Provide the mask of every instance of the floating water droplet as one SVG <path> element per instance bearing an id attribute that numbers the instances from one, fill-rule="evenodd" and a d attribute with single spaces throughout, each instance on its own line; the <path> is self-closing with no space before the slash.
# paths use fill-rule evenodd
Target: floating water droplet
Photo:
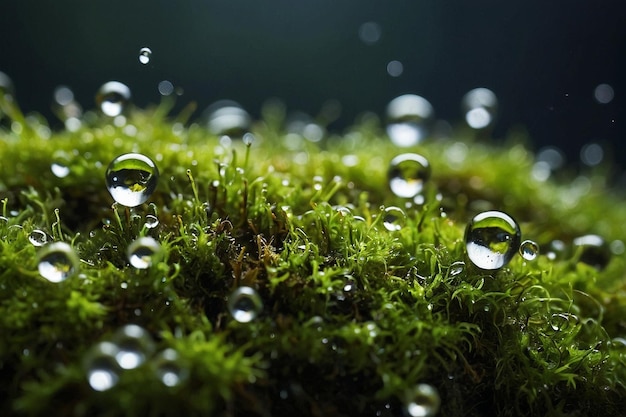
<path id="1" fill-rule="evenodd" d="M 110 163 L 106 171 L 106 185 L 111 195 L 117 203 L 121 204 L 128 207 L 135 207 L 145 202 L 152 194 L 156 188 L 159 175 L 158 169 L 153 161 L 145 155 L 134 153 L 129 153 L 117 157 Z"/>
<path id="2" fill-rule="evenodd" d="M 106 115 L 112 117 L 120 115 L 131 98 L 131 93 L 129 87 L 120 82 L 114 81 L 110 81 L 101 86 L 96 95 L 96 106 Z"/>
<path id="3" fill-rule="evenodd" d="M 51 170 L 54 175 L 58 178 L 63 178 L 67 177 L 70 173 L 70 168 L 60 163 L 56 162 L 55 162 L 51 164 Z"/>
<path id="4" fill-rule="evenodd" d="M 441 400 L 437 391 L 434 387 L 428 384 L 418 384 L 407 396 L 408 401 L 406 403 L 406 412 L 409 417 L 432 417 L 438 412 Z"/>
<path id="5" fill-rule="evenodd" d="M 175 90 L 174 85 L 168 80 L 163 80 L 161 81 L 160 81 L 157 87 L 158 90 L 160 94 L 164 96 L 168 96 L 172 94 Z"/>
<path id="6" fill-rule="evenodd" d="M 147 331 L 138 325 L 130 324 L 122 327 L 116 332 L 111 341 L 117 347 L 117 351 L 114 356 L 117 363 L 122 369 L 132 369 L 136 368 L 145 362 L 148 357 L 154 352 L 154 343 L 151 337 Z"/>
<path id="7" fill-rule="evenodd" d="M 69 87 L 65 86 L 59 86 L 55 88 L 53 95 L 54 100 L 58 105 L 62 107 L 67 106 L 73 103 L 74 99 L 74 95 L 72 91 Z"/>
<path id="8" fill-rule="evenodd" d="M 229 100 L 220 100 L 209 106 L 206 111 L 208 121 L 207 125 L 211 133 L 219 136 L 223 135 L 227 135 L 235 137 L 241 137 L 249 128 L 251 121 L 250 115 L 236 102 Z"/>
<path id="9" fill-rule="evenodd" d="M 253 288 L 244 286 L 236 289 L 230 296 L 228 300 L 228 308 L 230 313 L 235 320 L 242 323 L 246 323 L 255 319 L 262 310 L 263 304 L 260 296 Z"/>
<path id="10" fill-rule="evenodd" d="M 115 358 L 118 353 L 118 347 L 114 344 L 110 342 L 100 342 L 91 348 L 85 356 L 83 363 L 89 385 L 96 391 L 105 391 L 110 389 L 116 385 L 119 379 L 119 375 L 120 369 Z"/>
<path id="11" fill-rule="evenodd" d="M 579 261 L 592 266 L 599 270 L 604 269 L 610 261 L 611 257 L 611 252 L 609 247 L 606 243 L 603 238 L 597 235 L 586 235 L 574 239 L 573 244 L 574 250 L 579 253 Z"/>
<path id="12" fill-rule="evenodd" d="M 140 63 L 145 65 L 149 63 L 151 58 L 152 53 L 151 49 L 147 47 L 144 47 L 140 49 L 139 54 L 139 61 Z"/>
<path id="13" fill-rule="evenodd" d="M 457 261 L 453 263 L 452 263 L 449 268 L 449 276 L 453 277 L 456 276 L 460 275 L 464 271 L 465 267 L 465 263 L 462 261 Z"/>
<path id="14" fill-rule="evenodd" d="M 407 94 L 395 98 L 387 105 L 387 133 L 394 144 L 401 147 L 406 147 L 413 146 L 422 141 L 428 134 L 434 119 L 434 111 L 432 105 L 424 98 L 420 96 L 412 94 Z"/>
<path id="15" fill-rule="evenodd" d="M 160 223 L 158 218 L 155 215 L 149 214 L 145 216 L 145 224 L 144 224 L 146 228 L 151 229 L 156 228 L 159 224 Z"/>
<path id="16" fill-rule="evenodd" d="M 169 387 L 174 387 L 179 385 L 187 379 L 189 372 L 187 368 L 182 365 L 180 357 L 177 351 L 171 348 L 167 348 L 156 355 L 153 361 L 156 375 L 163 384 Z"/>
<path id="17" fill-rule="evenodd" d="M 582 162 L 586 165 L 591 167 L 599 165 L 602 161 L 604 157 L 604 151 L 601 145 L 595 143 L 591 143 L 583 146 L 580 153 L 580 157 Z"/>
<path id="18" fill-rule="evenodd" d="M 539 253 L 539 245 L 535 242 L 531 240 L 526 240 L 521 243 L 519 250 L 521 257 L 527 261 L 531 261 L 536 259 Z"/>
<path id="19" fill-rule="evenodd" d="M 365 22 L 359 27 L 358 34 L 359 37 L 362 42 L 368 45 L 372 45 L 376 43 L 380 40 L 381 36 L 381 28 L 379 24 L 375 22 Z"/>
<path id="20" fill-rule="evenodd" d="M 63 242 L 56 242 L 49 244 L 42 248 L 38 256 L 38 270 L 41 276 L 52 282 L 58 283 L 66 280 L 77 272 L 79 265 L 79 260 L 71 246 Z"/>
<path id="21" fill-rule="evenodd" d="M 613 100 L 614 96 L 614 91 L 611 85 L 602 83 L 598 85 L 594 90 L 594 98 L 601 104 L 608 104 Z"/>
<path id="22" fill-rule="evenodd" d="M 412 198 L 421 193 L 426 183 L 430 177 L 431 171 L 429 162 L 426 158 L 418 154 L 408 153 L 399 155 L 392 159 L 388 172 L 390 190 L 397 196 L 405 198 Z"/>
<path id="23" fill-rule="evenodd" d="M 383 214 L 383 224 L 385 228 L 389 231 L 397 231 L 401 230 L 404 226 L 406 222 L 406 216 L 405 212 L 401 208 L 391 206 L 384 209 Z"/>
<path id="24" fill-rule="evenodd" d="M 488 127 L 494 123 L 498 104 L 496 96 L 491 90 L 484 88 L 477 88 L 466 93 L 462 100 L 462 106 L 466 121 L 471 128 L 478 129 L 482 129 Z"/>
<path id="25" fill-rule="evenodd" d="M 161 246 L 156 240 L 151 237 L 140 237 L 131 243 L 128 247 L 127 253 L 130 264 L 137 269 L 145 269 L 149 268 L 160 254 L 161 252 Z"/>
<path id="26" fill-rule="evenodd" d="M 44 246 L 47 242 L 47 234 L 41 230 L 35 229 L 30 233 L 28 238 L 30 243 L 34 246 L 39 247 Z"/>
<path id="27" fill-rule="evenodd" d="M 518 250 L 520 245 L 520 239 L 521 233 L 518 225 L 513 218 L 503 212 L 495 211 L 487 211 L 477 215 L 468 223 L 465 234 L 465 239 L 468 258 L 478 267 L 487 270 L 493 270 L 498 269 L 508 264 Z"/>
<path id="28" fill-rule="evenodd" d="M 404 67 L 401 61 L 395 60 L 393 60 L 388 63 L 386 68 L 387 70 L 388 75 L 392 77 L 397 77 L 401 76 L 404 70 Z"/>

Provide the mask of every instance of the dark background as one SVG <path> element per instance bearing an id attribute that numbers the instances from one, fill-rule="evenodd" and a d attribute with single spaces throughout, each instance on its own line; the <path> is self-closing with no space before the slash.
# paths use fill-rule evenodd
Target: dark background
<path id="1" fill-rule="evenodd" d="M 217 99 L 228 98 L 239 102 L 256 116 L 266 98 L 280 97 L 290 109 L 316 114 L 326 100 L 337 99 L 343 108 L 341 119 L 332 126 L 340 131 L 365 110 L 383 115 L 387 101 L 402 93 L 417 93 L 431 101 L 438 117 L 454 123 L 463 120 L 459 102 L 464 93 L 478 86 L 492 89 L 499 98 L 499 113 L 494 135 L 503 138 L 511 128 L 522 126 L 530 133 L 536 148 L 554 144 L 566 151 L 569 161 L 576 163 L 581 147 L 590 141 L 605 144 L 608 156 L 625 165 L 626 159 L 622 144 L 625 137 L 626 7 L 623 1 L 559 0 L 502 1 L 438 0 L 150 0 L 70 1 L 0 0 L 0 70 L 9 75 L 15 83 L 18 101 L 25 111 L 38 111 L 53 120 L 50 112 L 53 88 L 61 84 L 70 86 L 84 108 L 92 108 L 94 93 L 103 82 L 118 79 L 131 87 L 134 102 L 140 106 L 159 101 L 158 82 L 166 79 L 185 90 L 179 102 L 198 101 L 200 110 Z M 359 27 L 370 20 L 379 24 L 383 33 L 379 42 L 369 46 L 358 38 Z M 616 96 L 609 104 L 600 104 L 593 97 L 594 88 L 603 82 L 612 86 Z M 404 73 L 396 78 L 387 75 L 386 64 L 395 59 L 404 64 Z M 146 45 L 154 51 L 149 65 L 138 63 L 138 50 Z"/>

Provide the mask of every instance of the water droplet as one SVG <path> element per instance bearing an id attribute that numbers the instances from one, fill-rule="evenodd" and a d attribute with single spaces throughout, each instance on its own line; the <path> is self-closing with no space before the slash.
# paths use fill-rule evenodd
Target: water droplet
<path id="1" fill-rule="evenodd" d="M 401 76 L 404 70 L 404 67 L 401 61 L 395 60 L 393 60 L 388 63 L 386 68 L 387 70 L 388 75 L 392 77 L 397 77 Z"/>
<path id="2" fill-rule="evenodd" d="M 79 261 L 74 251 L 69 244 L 62 242 L 49 243 L 42 249 L 38 256 L 38 270 L 41 276 L 52 282 L 58 283 L 66 280 L 77 272 L 79 265 Z"/>
<path id="3" fill-rule="evenodd" d="M 39 247 L 44 246 L 47 242 L 47 234 L 41 230 L 35 229 L 30 233 L 28 238 L 30 242 L 33 246 Z"/>
<path id="4" fill-rule="evenodd" d="M 468 223 L 465 234 L 465 239 L 468 258 L 478 267 L 487 270 L 493 270 L 498 269 L 508 264 L 518 250 L 520 245 L 520 239 L 521 233 L 518 224 L 508 215 L 502 212 L 496 211 L 487 211 L 477 215 Z"/>
<path id="5" fill-rule="evenodd" d="M 394 98 L 388 105 L 386 110 L 388 122 L 387 129 L 387 133 L 394 144 L 401 147 L 407 147 L 416 145 L 420 142 L 427 136 L 432 123 L 434 119 L 434 111 L 432 105 L 424 98 L 420 96 L 412 94 L 407 94 Z"/>
<path id="6" fill-rule="evenodd" d="M 551 315 L 550 324 L 551 328 L 555 331 L 566 331 L 577 324 L 579 321 L 578 317 L 572 314 L 568 313 L 557 313 Z"/>
<path id="7" fill-rule="evenodd" d="M 530 240 L 526 240 L 521 243 L 519 250 L 521 257 L 527 261 L 531 261 L 536 259 L 539 253 L 539 245 L 535 242 Z"/>
<path id="8" fill-rule="evenodd" d="M 140 63 L 145 65 L 149 63 L 151 58 L 152 53 L 151 49 L 147 47 L 144 47 L 140 49 L 139 54 L 139 61 Z"/>
<path id="9" fill-rule="evenodd" d="M 128 207 L 135 207 L 145 202 L 152 194 L 156 188 L 158 180 L 159 173 L 155 164 L 151 159 L 144 155 L 135 153 L 128 153 L 120 156 L 114 159 L 109 165 L 106 171 L 106 185 L 111 195 L 117 203 L 121 204 Z"/>
<path id="10" fill-rule="evenodd" d="M 74 102 L 74 95 L 72 91 L 69 87 L 65 86 L 59 86 L 55 88 L 53 95 L 55 103 L 62 107 L 68 106 Z"/>
<path id="11" fill-rule="evenodd" d="M 172 94 L 175 90 L 174 86 L 171 81 L 165 80 L 161 80 L 163 81 L 160 81 L 157 87 L 158 90 L 160 94 L 164 96 L 168 96 Z"/>
<path id="12" fill-rule="evenodd" d="M 385 228 L 389 231 L 397 231 L 401 230 L 404 226 L 406 222 L 406 215 L 403 210 L 397 207 L 391 207 L 384 208 L 383 215 L 383 224 Z"/>
<path id="13" fill-rule="evenodd" d="M 397 196 L 405 198 L 412 198 L 421 193 L 427 180 L 429 179 L 431 174 L 430 165 L 427 159 L 420 155 L 412 153 L 400 154 L 391 160 L 388 173 L 390 190 Z"/>
<path id="14" fill-rule="evenodd" d="M 156 355 L 153 361 L 156 375 L 163 384 L 169 387 L 174 387 L 179 385 L 187 379 L 189 373 L 188 369 L 181 364 L 181 360 L 177 351 L 171 348 L 167 348 Z"/>
<path id="15" fill-rule="evenodd" d="M 601 145 L 595 143 L 585 144 L 581 150 L 580 155 L 581 161 L 586 165 L 592 167 L 600 164 L 604 157 L 604 151 Z"/>
<path id="16" fill-rule="evenodd" d="M 598 103 L 603 104 L 608 104 L 613 100 L 614 96 L 614 91 L 611 85 L 607 84 L 599 84 L 594 90 L 594 97 Z"/>
<path id="17" fill-rule="evenodd" d="M 0 96 L 14 96 L 15 94 L 15 90 L 14 85 L 11 79 L 8 75 L 3 72 L 0 71 Z"/>
<path id="18" fill-rule="evenodd" d="M 226 135 L 237 137 L 241 137 L 249 127 L 251 122 L 251 118 L 247 111 L 242 108 L 238 103 L 230 100 L 220 100 L 209 106 L 206 111 L 208 121 L 207 125 L 211 133 L 219 136 Z"/>
<path id="19" fill-rule="evenodd" d="M 258 293 L 253 288 L 244 286 L 236 289 L 230 296 L 228 300 L 228 308 L 230 313 L 235 320 L 242 323 L 246 323 L 255 319 L 261 311 L 263 306 L 262 301 Z"/>
<path id="20" fill-rule="evenodd" d="M 435 415 L 439 409 L 441 400 L 437 391 L 434 387 L 428 384 L 419 384 L 407 395 L 408 399 L 406 405 L 406 411 L 408 416 L 413 417 L 430 417 Z"/>
<path id="21" fill-rule="evenodd" d="M 254 135 L 254 134 L 248 132 L 244 134 L 242 140 L 245 145 L 250 146 L 253 144 L 256 139 Z"/>
<path id="22" fill-rule="evenodd" d="M 145 216 L 145 227 L 149 229 L 151 229 L 156 228 L 159 224 L 159 220 L 155 215 L 149 214 Z"/>
<path id="23" fill-rule="evenodd" d="M 380 40 L 381 36 L 381 28 L 379 24 L 375 22 L 365 22 L 359 27 L 358 34 L 359 37 L 362 42 L 368 45 L 372 45 L 376 43 Z"/>
<path id="24" fill-rule="evenodd" d="M 610 248 L 606 243 L 603 238 L 597 235 L 586 235 L 574 239 L 573 244 L 574 250 L 579 253 L 579 261 L 592 266 L 599 270 L 604 269 L 608 264 L 610 262 L 611 256 Z"/>
<path id="25" fill-rule="evenodd" d="M 96 95 L 96 106 L 106 115 L 112 117 L 120 115 L 131 98 L 131 93 L 129 87 L 120 82 L 114 81 L 110 81 L 101 86 Z"/>
<path id="26" fill-rule="evenodd" d="M 131 243 L 128 247 L 127 253 L 130 264 L 137 269 L 145 269 L 149 268 L 160 254 L 161 252 L 161 246 L 156 240 L 151 237 L 140 237 Z"/>
<path id="27" fill-rule="evenodd" d="M 476 129 L 482 129 L 490 126 L 494 122 L 498 104 L 496 96 L 491 90 L 484 88 L 477 88 L 466 93 L 462 100 L 462 106 L 466 121 L 471 128 Z"/>
<path id="28" fill-rule="evenodd" d="M 122 369 L 132 369 L 136 368 L 145 362 L 148 357 L 154 352 L 154 343 L 151 337 L 147 331 L 138 325 L 130 324 L 122 327 L 116 332 L 111 341 L 117 347 L 117 351 L 114 356 L 117 363 Z"/>
<path id="29" fill-rule="evenodd" d="M 85 356 L 83 362 L 83 366 L 86 372 L 89 385 L 96 391 L 105 391 L 110 389 L 116 385 L 119 379 L 119 367 L 115 358 L 118 353 L 118 347 L 114 344 L 110 342 L 100 342 L 91 348 Z"/>
<path id="30" fill-rule="evenodd" d="M 465 263 L 462 261 L 457 261 L 453 263 L 452 263 L 449 268 L 449 276 L 453 277 L 456 276 L 460 275 L 464 271 L 465 267 Z"/>
<path id="31" fill-rule="evenodd" d="M 51 170 L 54 175 L 59 178 L 63 178 L 67 177 L 70 173 L 70 168 L 60 163 L 56 162 L 55 162 L 51 164 Z"/>

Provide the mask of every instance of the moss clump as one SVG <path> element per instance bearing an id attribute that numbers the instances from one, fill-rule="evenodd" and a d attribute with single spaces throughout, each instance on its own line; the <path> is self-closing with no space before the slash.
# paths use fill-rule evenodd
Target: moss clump
<path id="1" fill-rule="evenodd" d="M 626 217 L 622 200 L 607 191 L 604 172 L 593 171 L 568 182 L 537 181 L 532 175 L 533 155 L 520 143 L 511 142 L 504 148 L 477 142 L 461 131 L 457 140 L 430 140 L 410 150 L 428 157 L 433 172 L 418 203 L 392 195 L 387 184 L 388 161 L 402 152 L 385 140 L 377 123 L 361 122 L 342 137 L 328 137 L 316 144 L 284 131 L 280 119 L 268 117 L 254 125 L 255 143 L 220 141 L 200 126 L 167 119 L 168 103 L 149 110 L 129 110 L 124 121 L 92 116 L 74 131 L 52 132 L 39 118 L 25 118 L 6 96 L 2 101 L 0 196 L 0 415 L 257 415 L 262 416 L 403 415 L 419 384 L 429 384 L 439 392 L 442 416 L 523 415 L 619 415 L 626 392 L 626 287 L 623 251 Z M 504 269 L 482 271 L 467 260 L 463 235 L 467 223 L 478 211 L 503 210 L 518 221 L 524 238 L 537 241 L 544 251 L 532 262 L 516 256 Z M 144 363 L 132 370 L 116 369 L 117 382 L 98 392 L 89 385 L 85 362 L 96 344 L 113 340 L 122 325 L 137 324 L 147 331 L 154 346 Z M 131 210 L 114 204 L 105 186 L 104 172 L 111 159 L 126 152 L 141 152 L 155 161 L 161 174 L 150 201 Z M 37 273 L 38 248 L 28 240 L 34 230 L 44 231 L 48 240 L 69 242 L 81 260 L 78 275 L 53 284 Z M 257 318 L 245 324 L 233 319 L 227 309 L 230 294 L 241 285 L 255 288 L 265 306 Z M 125 251 L 141 235 L 160 241 L 162 254 L 147 270 L 130 267 Z M 394 205 L 406 211 L 405 225 L 391 231 L 384 227 L 383 210 Z M 586 244 L 570 245 L 578 236 L 598 234 L 614 249 Z M 176 378 L 165 384 L 161 372 L 165 352 L 169 353 Z M 50 170 L 54 163 L 68 169 L 61 179 Z M 565 251 L 548 249 L 554 240 L 565 242 Z"/>

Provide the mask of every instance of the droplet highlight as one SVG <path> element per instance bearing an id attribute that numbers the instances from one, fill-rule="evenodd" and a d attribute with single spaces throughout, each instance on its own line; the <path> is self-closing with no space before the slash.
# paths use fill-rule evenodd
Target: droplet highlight
<path id="1" fill-rule="evenodd" d="M 157 259 L 161 253 L 161 246 L 156 240 L 151 237 L 140 237 L 131 243 L 128 247 L 127 253 L 129 262 L 134 268 L 141 269 L 148 269 Z"/>
<path id="2" fill-rule="evenodd" d="M 399 231 L 405 226 L 406 222 L 406 216 L 405 212 L 401 209 L 397 207 L 388 207 L 383 210 L 383 226 L 389 231 Z"/>
<path id="3" fill-rule="evenodd" d="M 57 283 L 65 280 L 76 274 L 79 266 L 79 261 L 77 256 L 69 244 L 62 242 L 54 242 L 43 247 L 38 257 L 38 270 L 41 276 L 51 282 Z"/>
<path id="4" fill-rule="evenodd" d="M 152 53 L 151 49 L 147 47 L 144 47 L 140 49 L 138 58 L 140 63 L 144 65 L 148 64 L 150 61 Z"/>
<path id="5" fill-rule="evenodd" d="M 144 155 L 136 153 L 129 153 L 117 157 L 110 163 L 106 171 L 106 185 L 109 192 L 115 201 L 120 204 L 129 207 L 135 207 L 147 201 L 155 190 L 157 185 L 159 174 L 158 170 L 155 164 L 151 159 Z"/>
<path id="6" fill-rule="evenodd" d="M 578 237 L 573 240 L 573 245 L 574 253 L 578 254 L 578 260 L 599 270 L 603 269 L 607 266 L 611 259 L 611 253 L 610 248 L 601 236 L 591 234 Z"/>
<path id="7" fill-rule="evenodd" d="M 462 106 L 466 121 L 469 126 L 474 129 L 483 129 L 492 125 L 495 120 L 498 104 L 496 96 L 492 91 L 486 88 L 476 88 L 465 94 L 462 100 Z"/>
<path id="8" fill-rule="evenodd" d="M 42 247 L 43 246 L 47 243 L 48 239 L 47 235 L 44 231 L 36 229 L 30 233 L 28 238 L 30 243 L 34 246 L 38 247 Z"/>
<path id="9" fill-rule="evenodd" d="M 85 356 L 83 360 L 83 366 L 85 370 L 88 383 L 94 391 L 106 391 L 112 388 L 118 383 L 120 370 L 117 362 L 115 358 L 118 353 L 118 347 L 114 344 L 110 342 L 100 342 L 91 348 Z"/>
<path id="10" fill-rule="evenodd" d="M 154 342 L 148 332 L 138 325 L 130 324 L 122 327 L 116 332 L 111 341 L 117 348 L 114 357 L 120 368 L 125 369 L 133 369 L 138 367 L 143 364 L 146 360 L 154 351 Z"/>
<path id="11" fill-rule="evenodd" d="M 431 417 L 436 415 L 439 410 L 441 402 L 438 392 L 434 387 L 428 384 L 419 384 L 407 395 L 408 399 L 406 406 L 406 414 L 411 417 Z"/>
<path id="12" fill-rule="evenodd" d="M 237 321 L 241 323 L 246 323 L 252 321 L 259 315 L 262 310 L 263 306 L 261 298 L 257 292 L 251 287 L 244 286 L 236 289 L 230 296 L 228 300 L 228 309 L 232 317 Z"/>
<path id="13" fill-rule="evenodd" d="M 396 146 L 405 147 L 413 146 L 421 142 L 428 134 L 434 119 L 434 111 L 432 105 L 424 98 L 420 96 L 412 94 L 406 94 L 395 98 L 387 105 L 387 126 L 386 130 L 390 139 Z"/>
<path id="14" fill-rule="evenodd" d="M 110 81 L 101 86 L 96 95 L 96 105 L 106 116 L 115 117 L 121 114 L 131 98 L 131 92 L 128 86 L 118 81 Z"/>
<path id="15" fill-rule="evenodd" d="M 519 251 L 522 258 L 528 261 L 532 261 L 536 259 L 539 254 L 540 248 L 539 250 L 539 245 L 535 242 L 531 240 L 525 240 L 520 244 Z"/>
<path id="16" fill-rule="evenodd" d="M 491 270 L 499 269 L 508 264 L 518 250 L 520 245 L 521 233 L 518 225 L 512 217 L 505 213 L 497 211 L 488 211 L 476 215 L 468 224 L 466 228 L 465 237 L 466 248 L 468 257 L 474 265 L 482 269 Z"/>
<path id="17" fill-rule="evenodd" d="M 412 198 L 421 193 L 431 174 L 431 170 L 430 165 L 427 159 L 421 155 L 412 153 L 400 154 L 391 160 L 388 172 L 389 184 L 391 190 L 396 196 L 406 198 Z"/>
<path id="18" fill-rule="evenodd" d="M 155 372 L 158 379 L 167 387 L 175 387 L 180 385 L 188 378 L 189 372 L 187 368 L 182 364 L 180 356 L 177 351 L 171 348 L 167 348 L 156 355 L 153 361 Z"/>

